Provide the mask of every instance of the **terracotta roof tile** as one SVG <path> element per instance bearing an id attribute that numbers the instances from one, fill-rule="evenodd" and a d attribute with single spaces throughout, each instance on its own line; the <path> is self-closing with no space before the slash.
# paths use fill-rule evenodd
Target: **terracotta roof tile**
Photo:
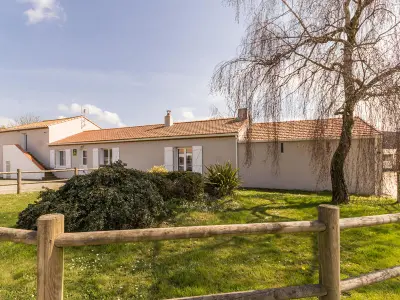
<path id="1" fill-rule="evenodd" d="M 76 116 L 74 117 L 64 118 L 49 120 L 45 120 L 28 124 L 5 128 L 0 129 L 0 133 L 5 132 L 15 131 L 26 130 L 37 129 L 44 128 L 48 128 L 49 126 L 58 124 L 72 120 L 79 118 L 81 118 L 81 116 Z M 91 122 L 91 121 L 86 118 L 87 120 Z"/>
<path id="2" fill-rule="evenodd" d="M 242 121 L 238 121 L 234 118 L 216 119 L 200 121 L 174 123 L 171 127 L 166 127 L 162 124 L 117 128 L 87 131 L 80 133 L 52 143 L 51 145 L 104 142 L 127 140 L 173 138 L 192 136 L 214 135 L 223 134 L 236 134 L 246 123 Z M 252 139 L 258 141 L 267 140 L 273 140 L 277 131 L 279 140 L 306 140 L 314 138 L 314 133 L 316 128 L 323 128 L 325 132 L 324 136 L 330 138 L 339 137 L 341 130 L 341 119 L 335 118 L 318 121 L 322 126 L 317 126 L 318 122 L 315 120 L 290 121 L 285 122 L 255 123 L 252 128 Z M 379 132 L 361 119 L 356 118 L 353 132 L 354 136 L 365 136 L 379 134 Z"/>
<path id="3" fill-rule="evenodd" d="M 164 124 L 147 125 L 143 126 L 127 127 L 98 130 L 86 131 L 52 143 L 51 145 L 56 145 L 92 142 L 98 142 L 124 140 L 129 140 L 159 138 L 173 138 L 187 136 L 195 136 L 221 134 L 236 134 L 245 122 L 241 121 L 238 121 L 234 118 L 229 118 L 225 119 L 214 119 L 201 121 L 185 122 L 178 122 L 169 127 L 164 126 Z"/>
<path id="4" fill-rule="evenodd" d="M 278 140 L 306 140 L 313 139 L 316 135 L 316 130 L 320 130 L 323 131 L 323 136 L 327 138 L 335 138 L 339 137 L 341 132 L 342 120 L 339 118 L 331 118 L 333 119 L 318 120 L 320 121 L 314 120 L 288 121 L 284 122 L 256 123 L 252 125 L 252 140 L 262 141 L 263 140 L 274 140 L 277 135 Z M 355 121 L 353 129 L 353 136 L 355 137 L 375 135 L 380 134 L 380 132 L 360 118 L 355 118 Z"/>

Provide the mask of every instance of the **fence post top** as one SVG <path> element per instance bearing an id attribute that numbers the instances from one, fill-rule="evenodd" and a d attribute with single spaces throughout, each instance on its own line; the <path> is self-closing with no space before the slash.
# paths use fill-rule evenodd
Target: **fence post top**
<path id="1" fill-rule="evenodd" d="M 59 220 L 64 219 L 64 215 L 63 214 L 59 214 L 57 213 L 55 214 L 49 214 L 43 215 L 38 218 L 38 221 L 46 221 Z"/>
<path id="2" fill-rule="evenodd" d="M 335 205 L 326 204 L 322 204 L 318 206 L 318 209 L 322 208 L 323 209 L 327 209 L 340 210 L 340 208 L 339 207 Z"/>

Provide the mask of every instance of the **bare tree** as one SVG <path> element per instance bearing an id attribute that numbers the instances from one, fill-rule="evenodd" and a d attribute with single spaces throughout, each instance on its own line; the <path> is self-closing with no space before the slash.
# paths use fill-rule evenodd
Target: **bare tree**
<path id="1" fill-rule="evenodd" d="M 38 122 L 42 119 L 40 117 L 32 114 L 27 113 L 29 114 L 27 114 L 20 116 L 19 116 L 14 119 L 14 124 L 13 122 L 12 126 L 16 126 L 29 124 L 37 122 Z"/>
<path id="2" fill-rule="evenodd" d="M 263 118 L 267 121 L 278 121 L 292 113 L 315 117 L 323 123 L 323 119 L 337 115 L 342 118 L 342 127 L 338 145 L 333 154 L 330 166 L 330 174 L 332 186 L 332 203 L 349 203 L 348 187 L 345 180 L 344 171 L 345 162 L 351 147 L 354 118 L 358 113 L 377 124 L 383 124 L 388 117 L 400 113 L 400 40 L 398 32 L 400 28 L 400 2 L 395 0 L 228 0 L 226 2 L 237 9 L 237 16 L 244 12 L 249 24 L 241 44 L 238 56 L 217 66 L 212 81 L 212 90 L 226 97 L 229 104 L 236 107 L 247 106 L 252 112 L 251 118 Z M 324 130 L 316 130 L 316 134 L 323 136 Z"/>
<path id="3" fill-rule="evenodd" d="M 397 181 L 397 203 L 400 203 L 400 124 L 398 124 L 398 125 L 395 136 L 395 146 L 396 150 L 395 155 L 395 166 Z"/>

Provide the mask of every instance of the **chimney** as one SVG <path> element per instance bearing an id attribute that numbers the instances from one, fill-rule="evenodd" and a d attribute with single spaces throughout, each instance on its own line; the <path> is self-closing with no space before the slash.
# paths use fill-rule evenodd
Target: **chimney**
<path id="1" fill-rule="evenodd" d="M 238 119 L 241 121 L 247 120 L 248 118 L 248 112 L 247 108 L 239 108 L 238 111 Z"/>
<path id="2" fill-rule="evenodd" d="M 165 127 L 169 127 L 173 125 L 173 119 L 171 115 L 171 110 L 167 110 L 167 114 L 164 119 L 165 119 Z"/>

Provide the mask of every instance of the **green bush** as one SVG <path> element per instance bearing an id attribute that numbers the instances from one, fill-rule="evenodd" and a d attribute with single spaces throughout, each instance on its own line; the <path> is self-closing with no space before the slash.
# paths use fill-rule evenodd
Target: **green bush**
<path id="1" fill-rule="evenodd" d="M 201 174 L 192 172 L 175 171 L 173 172 L 164 173 L 163 176 L 172 182 L 172 197 L 178 199 L 184 199 L 191 202 L 198 201 L 202 200 L 204 195 L 204 179 Z"/>
<path id="2" fill-rule="evenodd" d="M 217 164 L 207 167 L 206 182 L 206 192 L 210 195 L 218 198 L 233 194 L 234 190 L 238 188 L 240 184 L 240 180 L 238 176 L 238 169 L 233 168 L 232 163 L 228 162 L 224 164 Z"/>
<path id="3" fill-rule="evenodd" d="M 57 191 L 47 190 L 40 193 L 41 200 L 29 205 L 25 210 L 20 213 L 17 224 L 18 228 L 31 229 L 36 229 L 36 219 L 44 214 L 57 213 L 65 214 L 65 230 L 69 232 L 74 231 L 116 230 L 123 229 L 144 228 L 149 227 L 171 216 L 176 206 L 188 202 L 202 201 L 204 192 L 204 181 L 202 176 L 196 173 L 186 172 L 151 173 L 125 168 L 121 161 L 82 176 L 75 176 Z"/>
<path id="4" fill-rule="evenodd" d="M 76 231 L 114 230 L 150 227 L 168 216 L 167 205 L 160 193 L 161 185 L 157 186 L 146 173 L 124 168 L 120 162 L 111 166 L 102 168 L 84 176 L 74 176 L 62 187 L 58 191 L 48 190 L 41 192 L 40 196 L 41 200 L 29 205 L 25 210 L 20 213 L 17 224 L 18 228 L 36 229 L 36 220 L 41 215 L 51 213 L 60 213 L 65 215 L 65 231 Z"/>

